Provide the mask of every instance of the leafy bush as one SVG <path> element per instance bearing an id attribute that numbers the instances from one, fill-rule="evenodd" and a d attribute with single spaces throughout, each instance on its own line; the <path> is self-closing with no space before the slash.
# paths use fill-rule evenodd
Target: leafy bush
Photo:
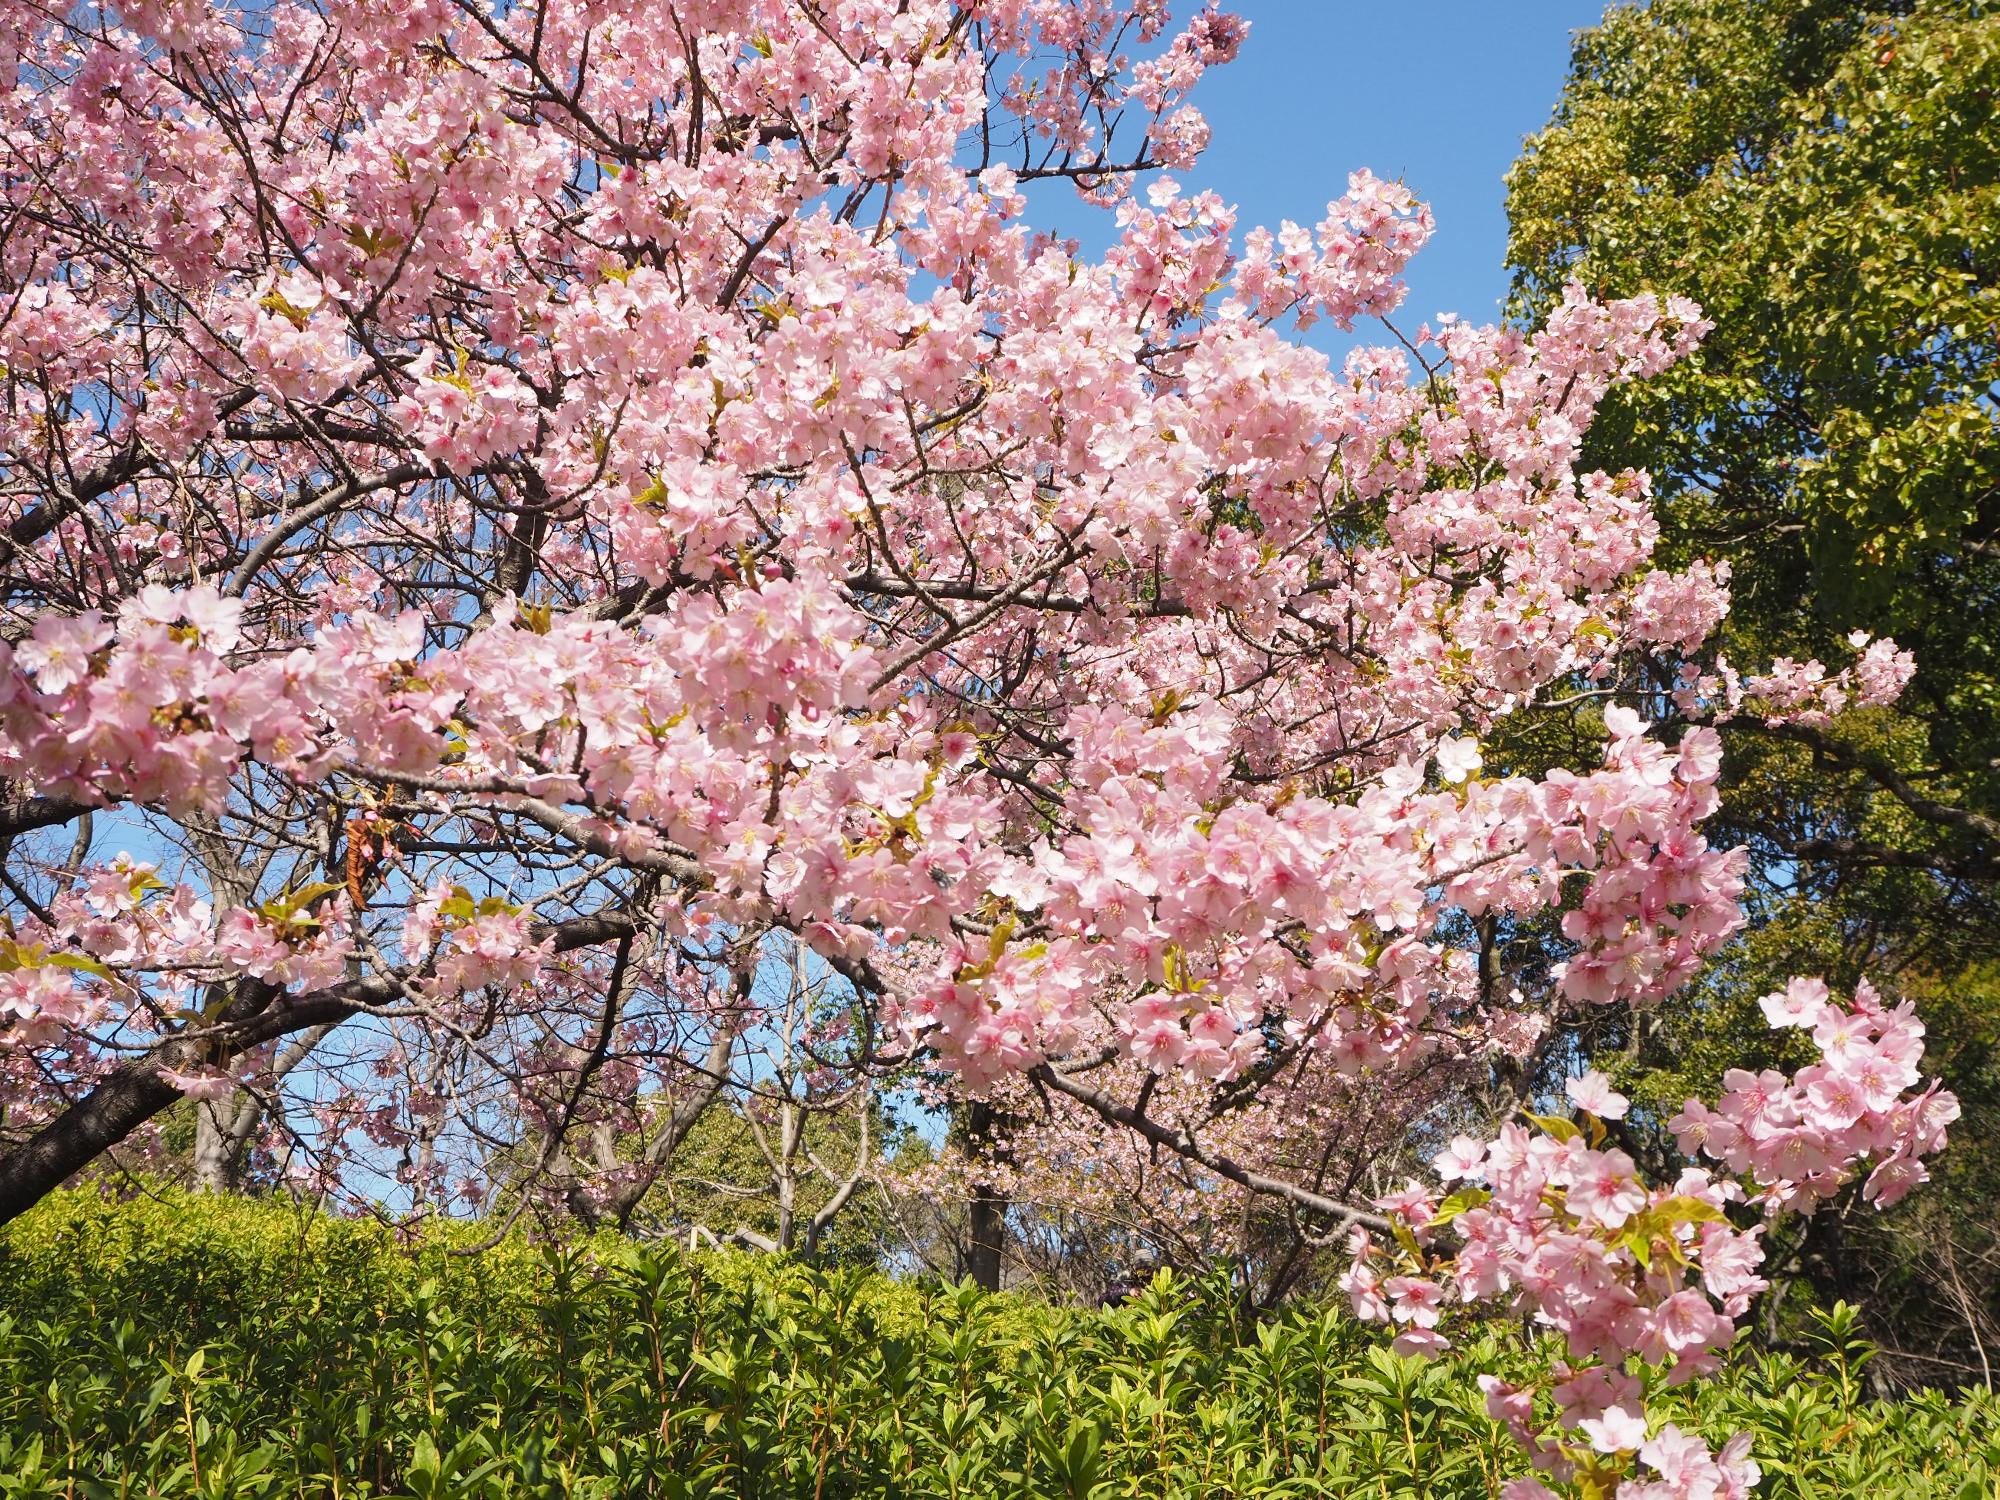
<path id="1" fill-rule="evenodd" d="M 726 1252 L 686 1256 L 603 1237 L 537 1247 L 518 1239 L 469 1257 L 470 1232 L 445 1226 L 403 1245 L 387 1230 L 240 1200 L 170 1197 L 124 1204 L 71 1192 L 0 1232 L 0 1497 L 86 1496 L 901 1497 L 1493 1496 L 1522 1458 L 1484 1413 L 1474 1375 L 1519 1359 L 1486 1342 L 1431 1364 L 1397 1359 L 1339 1310 L 1297 1307 L 1261 1324 L 1241 1320 L 1226 1287 L 1161 1277 L 1131 1305 L 1099 1314 Z M 1727 1378 L 1664 1400 L 1670 1417 L 1717 1439 L 1751 1429 L 1769 1496 L 1992 1496 L 2000 1479 L 2000 1405 L 1990 1396 L 1864 1400 L 1851 1313 L 1826 1314 L 1816 1357 L 1743 1359 Z"/>

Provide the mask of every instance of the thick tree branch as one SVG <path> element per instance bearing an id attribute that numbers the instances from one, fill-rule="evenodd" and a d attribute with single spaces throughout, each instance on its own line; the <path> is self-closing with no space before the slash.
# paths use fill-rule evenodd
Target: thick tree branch
<path id="1" fill-rule="evenodd" d="M 1036 1081 L 1079 1102 L 1108 1123 L 1114 1123 L 1254 1193 L 1276 1197 L 1337 1221 L 1336 1232 L 1358 1224 L 1387 1233 L 1391 1226 L 1385 1217 L 1243 1167 L 1229 1158 L 1207 1150 L 1185 1132 L 1163 1124 L 1044 1064 L 1029 1075 Z"/>
<path id="2" fill-rule="evenodd" d="M 1920 869 L 1957 879 L 1975 882 L 2000 882 L 2000 858 L 1977 855 L 1961 857 L 1942 852 L 1902 849 L 1850 837 L 1824 837 L 1793 841 L 1784 847 L 1794 859 L 1867 866 Z"/>
<path id="3" fill-rule="evenodd" d="M 84 815 L 91 810 L 86 805 L 59 798 L 30 797 L 0 808 L 0 839 L 10 838 L 36 829 L 61 825 Z"/>
<path id="4" fill-rule="evenodd" d="M 388 975 L 354 980 L 287 999 L 262 982 L 244 981 L 214 1027 L 166 1038 L 141 1057 L 115 1070 L 39 1131 L 0 1158 L 0 1225 L 14 1219 L 139 1127 L 184 1096 L 160 1074 L 208 1065 L 227 1067 L 251 1049 L 282 1036 L 338 1023 L 368 1008 L 393 1003 L 404 995 L 400 980 Z M 635 925 L 623 915 L 602 913 L 544 927 L 559 952 L 630 935 Z"/>
<path id="5" fill-rule="evenodd" d="M 1878 753 L 1838 740 L 1816 726 L 1794 723 L 1771 725 L 1755 722 L 1726 726 L 1758 729 L 1779 738 L 1805 745 L 1837 767 L 1858 771 L 1882 787 L 1919 818 L 1936 825 L 1956 829 L 2000 848 L 2000 822 L 1975 810 L 1940 801 L 1920 793 L 1888 759 Z M 1986 856 L 1989 862 L 1998 856 Z"/>

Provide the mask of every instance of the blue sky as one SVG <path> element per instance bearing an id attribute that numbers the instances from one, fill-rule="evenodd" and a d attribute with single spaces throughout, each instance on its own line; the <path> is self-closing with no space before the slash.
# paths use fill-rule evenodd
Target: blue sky
<path id="1" fill-rule="evenodd" d="M 1239 230 L 1284 219 L 1315 224 L 1357 166 L 1406 181 L 1433 207 L 1437 232 L 1410 268 L 1411 294 L 1397 320 L 1411 327 L 1443 310 L 1477 322 L 1495 319 L 1506 288 L 1503 176 L 1527 136 L 1547 122 L 1567 68 L 1572 33 L 1600 19 L 1605 0 L 1225 0 L 1252 28 L 1239 59 L 1203 78 L 1194 95 L 1213 127 L 1213 141 L 1195 171 L 1178 174 L 1189 189 L 1210 188 L 1240 209 Z M 1030 207 L 1031 221 L 1082 234 L 1076 210 L 1045 195 Z M 1310 341 L 1332 351 L 1378 335 L 1361 326 L 1352 340 L 1329 328 L 1315 329 Z M 1177 23 L 1193 10 L 1185 0 L 1174 8 Z"/>

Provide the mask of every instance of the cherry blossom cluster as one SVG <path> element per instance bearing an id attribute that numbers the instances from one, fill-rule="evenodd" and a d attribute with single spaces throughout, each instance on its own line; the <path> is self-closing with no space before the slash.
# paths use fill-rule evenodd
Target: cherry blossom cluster
<path id="1" fill-rule="evenodd" d="M 192 886 L 161 881 L 154 867 L 122 854 L 111 863 L 82 870 L 78 885 L 58 893 L 45 913 L 15 919 L 0 960 L 0 1088 L 17 1111 L 31 1118 L 45 1106 L 46 1071 L 54 1057 L 68 1079 L 87 1083 L 116 1064 L 118 1055 L 96 1050 L 99 1039 L 130 1041 L 169 1033 L 176 1017 L 199 1022 L 201 988 L 246 977 L 280 989 L 309 990 L 340 980 L 353 953 L 349 910 L 338 899 L 309 907 L 303 898 L 332 892 L 287 892 L 252 907 L 234 906 L 218 912 Z M 210 1097 L 235 1087 L 238 1076 L 253 1076 L 266 1059 L 253 1050 L 223 1068 L 188 1062 L 162 1072 L 183 1092 Z"/>
<path id="2" fill-rule="evenodd" d="M 1891 1010 L 1865 982 L 1846 1006 L 1832 1001 L 1822 981 L 1796 980 L 1761 1003 L 1773 1025 L 1809 1030 L 1820 1058 L 1791 1075 L 1730 1070 L 1716 1108 L 1691 1100 L 1669 1125 L 1687 1157 L 1708 1156 L 1730 1175 L 1689 1164 L 1671 1184 L 1645 1183 L 1633 1158 L 1608 1140 L 1613 1123 L 1627 1118 L 1630 1103 L 1595 1070 L 1569 1081 L 1565 1093 L 1575 1112 L 1507 1124 L 1489 1142 L 1458 1136 L 1432 1164 L 1449 1197 L 1415 1184 L 1378 1202 L 1392 1216 L 1392 1245 L 1357 1229 L 1344 1285 L 1360 1318 L 1394 1325 L 1398 1352 L 1423 1356 L 1449 1347 L 1441 1328 L 1449 1303 L 1497 1306 L 1561 1334 L 1566 1347 L 1547 1391 L 1556 1416 L 1551 1430 L 1538 1416 L 1533 1392 L 1484 1377 L 1488 1411 L 1558 1480 L 1619 1465 L 1635 1452 L 1657 1477 L 1621 1484 L 1619 1500 L 1744 1493 L 1756 1476 L 1740 1442 L 1719 1457 L 1671 1427 L 1649 1436 L 1642 1379 L 1629 1368 L 1636 1361 L 1676 1385 L 1714 1371 L 1764 1282 L 1761 1237 L 1783 1211 L 1810 1211 L 1868 1169 L 1863 1194 L 1870 1202 L 1890 1203 L 1925 1177 L 1921 1158 L 1942 1149 L 1958 1102 L 1935 1084 L 1919 1092 L 1923 1028 L 1906 1005 Z"/>
<path id="3" fill-rule="evenodd" d="M 1874 639 L 1857 630 L 1848 642 L 1860 654 L 1852 665 L 1830 674 L 1820 662 L 1797 662 L 1783 656 L 1774 661 L 1769 672 L 1742 679 L 1741 694 L 1768 723 L 1795 721 L 1810 724 L 1822 723 L 1847 708 L 1878 706 L 1896 701 L 1915 672 L 1914 658 L 1887 639 Z"/>
<path id="4" fill-rule="evenodd" d="M 1925 1029 L 1908 1003 L 1890 1009 L 1864 979 L 1849 1006 L 1833 1003 L 1822 980 L 1796 979 L 1760 1003 L 1773 1027 L 1803 1029 L 1819 1052 L 1819 1060 L 1792 1075 L 1732 1069 L 1723 1076 L 1724 1096 L 1714 1110 L 1694 1100 L 1669 1123 L 1686 1155 L 1708 1157 L 1756 1185 L 1750 1201 L 1808 1210 L 1841 1190 L 1859 1160 L 1874 1163 L 1863 1189 L 1867 1201 L 1887 1208 L 1929 1178 L 1922 1159 L 1944 1147 L 1946 1126 L 1959 1115 L 1955 1098 L 1935 1085 L 1917 1095 Z"/>

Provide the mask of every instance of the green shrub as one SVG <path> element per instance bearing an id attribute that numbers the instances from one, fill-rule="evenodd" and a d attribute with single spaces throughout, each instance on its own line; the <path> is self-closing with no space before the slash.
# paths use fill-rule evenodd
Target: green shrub
<path id="1" fill-rule="evenodd" d="M 1240 1322 L 1226 1288 L 1161 1278 L 1130 1306 L 1101 1314 L 724 1252 L 689 1256 L 602 1238 L 538 1247 L 518 1238 L 468 1257 L 473 1232 L 446 1226 L 404 1246 L 389 1230 L 241 1200 L 166 1197 L 122 1203 L 70 1192 L 0 1232 L 0 1496 L 627 1497 L 978 1497 L 1493 1496 L 1522 1458 L 1484 1414 L 1474 1375 L 1524 1360 L 1489 1341 L 1432 1364 L 1397 1359 L 1337 1309 L 1297 1308 L 1255 1326 Z M 2000 1471 L 2000 1407 L 1990 1396 L 1865 1401 L 1850 1314 L 1825 1318 L 1819 1358 L 1742 1360 L 1724 1379 L 1663 1398 L 1671 1417 L 1719 1439 L 1751 1429 L 1769 1496 L 1993 1496 Z"/>

